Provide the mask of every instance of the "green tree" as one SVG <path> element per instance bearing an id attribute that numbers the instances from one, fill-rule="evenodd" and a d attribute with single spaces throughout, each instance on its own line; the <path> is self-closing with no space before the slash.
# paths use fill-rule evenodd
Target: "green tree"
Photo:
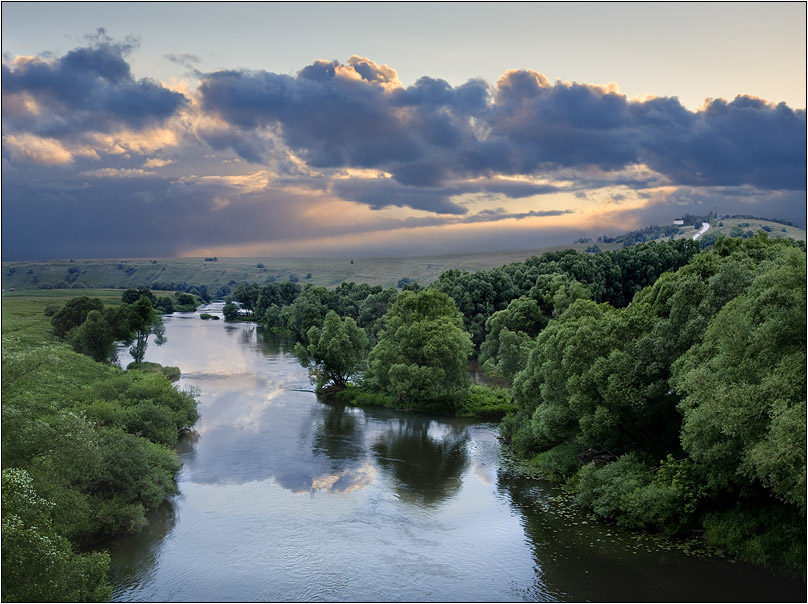
<path id="1" fill-rule="evenodd" d="M 481 347 L 479 359 L 487 372 L 511 378 L 524 367 L 534 338 L 547 323 L 547 318 L 541 311 L 536 301 L 530 298 L 523 296 L 512 301 L 505 310 L 495 312 L 486 322 L 487 336 Z"/>
<path id="2" fill-rule="evenodd" d="M 365 380 L 369 386 L 395 396 L 403 406 L 416 410 L 434 409 L 436 405 L 450 412 L 468 391 L 470 384 L 467 366 L 467 360 L 472 351 L 470 336 L 463 330 L 463 320 L 454 303 L 446 294 L 430 288 L 417 293 L 406 291 L 400 294 L 385 318 L 387 326 L 369 357 L 369 369 Z"/>
<path id="3" fill-rule="evenodd" d="M 806 401 L 805 397 L 806 337 L 806 260 L 803 252 L 793 248 L 784 251 L 781 257 L 761 265 L 762 271 L 754 280 L 747 295 L 738 296 L 722 309 L 708 327 L 700 343 L 689 350 L 674 366 L 674 381 L 677 390 L 685 394 L 680 406 L 683 413 L 682 444 L 686 451 L 705 469 L 709 486 L 718 490 L 734 489 L 757 480 L 780 499 L 796 506 L 805 514 L 806 504 Z"/>
<path id="4" fill-rule="evenodd" d="M 103 308 L 103 302 L 98 298 L 90 298 L 85 296 L 81 296 L 68 301 L 62 309 L 52 317 L 51 324 L 53 327 L 53 333 L 58 337 L 65 337 L 70 330 L 82 324 L 85 320 L 89 312 L 95 310 L 100 312 Z"/>
<path id="5" fill-rule="evenodd" d="M 137 289 L 133 288 L 129 288 L 122 293 L 121 298 L 121 302 L 125 304 L 134 304 L 139 300 L 141 296 Z"/>
<path id="6" fill-rule="evenodd" d="M 222 309 L 223 315 L 225 320 L 230 321 L 237 319 L 239 314 L 238 310 L 238 306 L 234 303 L 231 296 L 227 296 L 225 304 Z"/>
<path id="7" fill-rule="evenodd" d="M 165 329 L 160 316 L 152 306 L 148 298 L 142 296 L 135 304 L 131 305 L 130 326 L 134 334 L 134 342 L 129 351 L 136 363 L 142 362 L 144 357 L 149 337 L 155 335 L 155 342 L 158 346 L 165 343 Z"/>
<path id="8" fill-rule="evenodd" d="M 310 328 L 307 335 L 308 345 L 296 344 L 295 351 L 302 365 L 312 368 L 317 380 L 317 388 L 320 389 L 329 384 L 342 389 L 351 377 L 360 370 L 368 349 L 368 339 L 363 329 L 357 326 L 353 318 L 340 319 L 335 311 L 329 311 L 321 328 L 314 326 Z"/>

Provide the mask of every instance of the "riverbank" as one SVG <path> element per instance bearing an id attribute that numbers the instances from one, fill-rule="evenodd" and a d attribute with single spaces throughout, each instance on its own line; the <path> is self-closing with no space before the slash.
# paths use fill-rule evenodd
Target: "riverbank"
<path id="1" fill-rule="evenodd" d="M 148 361 L 181 366 L 181 384 L 199 388 L 200 419 L 193 434 L 181 440 L 182 468 L 178 477 L 180 496 L 150 515 L 149 530 L 119 538 L 111 547 L 115 601 L 684 601 L 742 600 L 749 594 L 761 594 L 762 600 L 793 601 L 802 587 L 750 566 L 711 556 L 688 555 L 636 533 L 589 519 L 582 511 L 555 504 L 558 492 L 542 481 L 514 476 L 502 467 L 497 426 L 489 422 L 402 412 L 386 408 L 323 404 L 313 393 L 308 372 L 292 354 L 293 343 L 251 323 L 218 324 L 193 317 L 175 316 L 166 320 L 167 345 L 149 348 Z M 218 304 L 200 310 L 215 313 Z"/>
<path id="2" fill-rule="evenodd" d="M 445 405 L 436 405 L 434 414 L 427 406 L 422 408 L 420 412 L 440 416 L 474 418 L 489 421 L 500 421 L 507 413 L 516 411 L 509 389 L 484 386 L 475 384 L 471 386 L 468 392 L 462 401 L 451 414 L 445 414 Z M 380 392 L 374 392 L 361 386 L 348 384 L 346 388 L 323 393 L 324 400 L 360 407 L 381 407 L 408 412 L 413 411 L 394 397 Z"/>
<path id="3" fill-rule="evenodd" d="M 2 595 L 4 601 L 104 601 L 110 597 L 109 556 L 105 551 L 96 551 L 97 544 L 117 534 L 137 532 L 146 525 L 146 514 L 176 492 L 175 476 L 180 466 L 174 447 L 180 434 L 187 430 L 197 419 L 196 403 L 190 392 L 177 390 L 169 381 L 179 370 L 146 363 L 142 370 L 126 371 L 78 353 L 52 336 L 45 309 L 55 301 L 51 298 L 2 297 L 3 494 L 3 572 Z M 111 294 L 106 303 L 115 301 Z"/>

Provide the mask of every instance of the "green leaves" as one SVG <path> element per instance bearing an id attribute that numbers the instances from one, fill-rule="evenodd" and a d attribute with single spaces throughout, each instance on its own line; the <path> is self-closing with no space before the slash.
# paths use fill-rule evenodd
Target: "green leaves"
<path id="1" fill-rule="evenodd" d="M 709 482 L 717 488 L 725 488 L 756 479 L 782 500 L 799 506 L 804 514 L 806 503 L 805 425 L 806 305 L 805 254 L 791 248 L 774 260 L 763 263 L 747 294 L 736 298 L 722 309 L 708 327 L 701 342 L 686 353 L 674 366 L 674 384 L 685 395 L 680 406 L 683 412 L 682 443 L 686 451 L 705 466 Z"/>
<path id="2" fill-rule="evenodd" d="M 448 296 L 432 288 L 419 292 L 405 291 L 399 296 L 386 317 L 387 328 L 381 335 L 379 342 L 370 354 L 366 385 L 396 397 L 404 407 L 416 410 L 434 407 L 435 401 L 440 401 L 445 411 L 452 411 L 457 402 L 467 393 L 470 383 L 468 375 L 467 360 L 472 351 L 470 336 L 462 329 L 462 317 Z"/>
<path id="3" fill-rule="evenodd" d="M 108 553 L 75 554 L 68 540 L 61 536 L 54 530 L 50 518 L 51 503 L 39 496 L 34 487 L 33 481 L 26 471 L 18 469 L 5 469 L 2 473 L 2 552 L 3 566 L 2 599 L 7 602 L 64 601 L 105 601 L 109 599 L 112 590 L 106 579 L 109 569 L 109 557 Z"/>
<path id="4" fill-rule="evenodd" d="M 361 369 L 368 349 L 368 337 L 352 318 L 340 319 L 336 312 L 329 311 L 324 320 L 322 328 L 313 325 L 308 331 L 308 345 L 296 344 L 295 351 L 303 366 L 311 367 L 316 377 L 318 390 L 329 384 L 340 388 L 345 386 L 350 378 Z"/>

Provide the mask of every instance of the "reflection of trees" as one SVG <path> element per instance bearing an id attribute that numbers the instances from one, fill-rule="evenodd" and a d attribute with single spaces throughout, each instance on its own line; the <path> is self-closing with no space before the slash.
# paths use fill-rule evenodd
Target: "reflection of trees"
<path id="1" fill-rule="evenodd" d="M 341 460 L 359 460 L 364 457 L 362 432 L 358 430 L 356 417 L 350 410 L 343 406 L 335 405 L 323 405 L 322 421 L 318 423 L 316 432 L 314 436 L 314 445 L 315 451 L 323 451 L 332 461 Z"/>
<path id="2" fill-rule="evenodd" d="M 419 417 L 398 418 L 397 424 L 390 420 L 391 427 L 371 446 L 379 466 L 396 479 L 395 487 L 401 499 L 424 505 L 434 505 L 454 495 L 460 487 L 462 475 L 468 463 L 466 444 L 469 438 L 467 430 L 450 427 L 440 439 L 428 435 L 430 420 Z"/>
<path id="3" fill-rule="evenodd" d="M 255 330 L 255 336 L 258 346 L 262 353 L 269 355 L 276 355 L 280 354 L 291 353 L 295 344 L 273 332 L 269 329 L 259 325 Z M 252 331 L 249 331 L 250 335 L 252 335 Z"/>
<path id="4" fill-rule="evenodd" d="M 109 548 L 113 553 L 112 558 L 111 577 L 113 585 L 122 589 L 142 583 L 153 571 L 165 538 L 173 529 L 176 523 L 176 511 L 174 501 L 170 500 L 147 513 L 148 524 L 143 530 L 136 534 L 123 537 L 109 544 Z"/>

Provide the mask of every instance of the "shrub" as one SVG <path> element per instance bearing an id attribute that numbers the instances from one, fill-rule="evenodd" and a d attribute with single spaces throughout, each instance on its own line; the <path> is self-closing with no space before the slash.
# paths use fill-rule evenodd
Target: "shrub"
<path id="1" fill-rule="evenodd" d="M 495 388 L 477 385 L 472 385 L 468 393 L 456 410 L 455 415 L 463 417 L 476 417 L 500 420 L 508 413 L 517 410 L 516 406 L 511 402 L 512 398 L 509 389 Z"/>
<path id="2" fill-rule="evenodd" d="M 580 447 L 571 442 L 565 442 L 547 451 L 538 454 L 531 459 L 530 465 L 538 469 L 548 478 L 554 481 L 563 482 L 571 476 L 575 474 L 581 466 L 578 456 L 580 452 Z"/>
<path id="3" fill-rule="evenodd" d="M 792 509 L 777 504 L 744 510 L 739 506 L 734 509 L 706 514 L 703 520 L 706 538 L 710 542 L 725 549 L 730 553 L 752 563 L 776 569 L 785 569 L 789 574 L 804 579 L 805 575 L 806 545 L 806 533 L 805 518 Z"/>

